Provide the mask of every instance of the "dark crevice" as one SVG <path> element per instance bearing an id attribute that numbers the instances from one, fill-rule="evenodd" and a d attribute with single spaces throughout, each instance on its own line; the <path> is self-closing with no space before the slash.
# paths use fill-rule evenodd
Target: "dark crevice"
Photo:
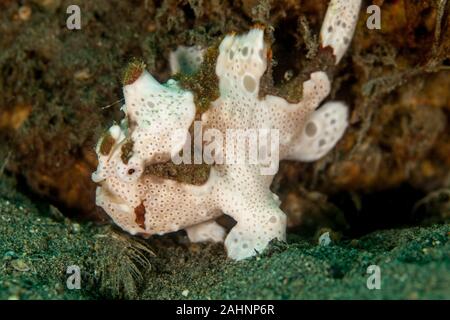
<path id="1" fill-rule="evenodd" d="M 289 77 L 292 78 L 298 75 L 300 71 L 299 59 L 302 55 L 297 47 L 297 40 L 294 36 L 294 34 L 286 31 L 287 30 L 296 30 L 297 26 L 297 20 L 292 19 L 281 22 L 279 27 L 275 30 L 274 37 L 276 41 L 273 47 L 273 55 L 276 61 L 276 66 L 273 67 L 273 78 L 275 86 L 279 85 L 287 81 L 286 74 L 289 73 Z"/>
<path id="2" fill-rule="evenodd" d="M 377 230 L 397 228 L 419 224 L 422 220 L 420 216 L 415 215 L 413 210 L 416 203 L 427 194 L 406 184 L 397 188 L 385 190 L 377 192 L 364 194 L 358 194 L 357 199 L 349 193 L 345 192 L 336 194 L 330 197 L 330 201 L 338 207 L 342 211 L 350 228 L 344 233 L 351 238 L 359 237 Z"/>

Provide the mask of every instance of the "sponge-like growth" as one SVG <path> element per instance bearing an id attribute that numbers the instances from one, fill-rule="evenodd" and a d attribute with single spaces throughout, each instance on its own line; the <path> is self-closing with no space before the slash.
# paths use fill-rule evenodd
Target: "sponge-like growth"
<path id="1" fill-rule="evenodd" d="M 336 58 L 336 64 L 338 64 L 346 52 L 354 33 L 356 26 L 361 5 L 361 0 L 331 0 L 321 29 L 321 38 L 322 46 L 325 47 L 329 46 L 331 47 Z"/>
<path id="2" fill-rule="evenodd" d="M 293 146 L 289 152 L 287 159 L 302 161 L 314 161 L 319 159 L 331 150 L 342 136 L 348 124 L 347 120 L 348 116 L 348 109 L 342 102 L 328 102 L 310 116 L 297 142 Z"/>
<path id="3" fill-rule="evenodd" d="M 146 160 L 147 163 L 160 162 L 179 152 L 182 148 L 186 140 L 188 130 L 195 116 L 195 107 L 192 93 L 179 89 L 175 81 L 170 80 L 164 85 L 159 84 L 146 70 L 133 84 L 124 87 L 125 104 L 121 109 L 126 113 L 129 127 L 129 137 L 134 146 L 132 155 L 130 161 L 141 161 Z M 182 133 L 178 139 L 174 142 L 172 132 L 176 130 Z"/>
<path id="4" fill-rule="evenodd" d="M 312 73 L 309 80 L 303 83 L 303 99 L 298 103 L 290 103 L 277 96 L 259 97 L 260 80 L 266 70 L 268 49 L 262 29 L 254 29 L 244 35 L 227 35 L 220 45 L 216 68 L 219 83 L 220 95 L 201 116 L 201 126 L 203 130 L 211 130 L 225 137 L 226 147 L 220 148 L 212 157 L 213 162 L 207 182 L 202 185 L 192 185 L 151 175 L 145 170 L 148 165 L 167 162 L 181 151 L 186 142 L 190 142 L 188 133 L 195 116 L 195 107 L 192 94 L 179 88 L 176 82 L 171 80 L 164 85 L 159 84 L 149 73 L 143 71 L 138 79 L 124 87 L 125 104 L 122 109 L 127 115 L 120 125 L 113 125 L 96 146 L 100 165 L 92 177 L 98 184 L 96 202 L 111 216 L 115 223 L 132 234 L 147 236 L 186 229 L 191 241 L 221 241 L 225 238 L 225 245 L 229 257 L 238 260 L 249 257 L 265 249 L 272 239 L 285 240 L 286 216 L 280 209 L 278 197 L 270 191 L 270 185 L 277 170 L 279 160 L 286 159 L 313 161 L 325 155 L 337 142 L 347 128 L 347 107 L 341 103 L 328 103 L 321 108 L 317 109 L 330 91 L 330 83 L 327 74 L 320 71 Z M 269 142 L 257 146 L 258 153 L 272 156 L 255 162 L 232 160 L 239 147 L 227 147 L 233 136 L 229 134 L 238 130 L 249 130 L 257 133 L 257 140 Z M 231 216 L 237 223 L 225 237 L 225 232 L 214 220 L 223 214 Z M 241 147 L 250 150 L 251 138 L 247 135 Z M 194 143 L 196 148 L 201 148 L 202 144 Z"/>

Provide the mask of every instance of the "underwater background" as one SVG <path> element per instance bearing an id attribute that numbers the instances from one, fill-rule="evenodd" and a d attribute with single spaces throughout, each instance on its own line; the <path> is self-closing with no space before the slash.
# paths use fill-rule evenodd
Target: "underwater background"
<path id="1" fill-rule="evenodd" d="M 129 236 L 110 224 L 107 216 L 95 204 L 95 186 L 90 177 L 98 162 L 93 147 L 105 129 L 121 118 L 122 75 L 129 61 L 138 57 L 159 81 L 169 79 L 168 54 L 179 45 L 215 46 L 228 32 L 244 32 L 256 24 L 264 25 L 272 42 L 273 59 L 270 70 L 273 81 L 265 85 L 293 98 L 298 94 L 298 85 L 309 73 L 303 68 L 317 53 L 317 37 L 329 1 L 297 0 L 196 1 L 192 0 L 127 1 L 1 0 L 0 5 L 0 299 L 91 299 L 114 298 L 165 299 L 450 299 L 450 5 L 449 1 L 365 0 L 351 48 L 335 72 L 331 98 L 344 101 L 351 106 L 350 126 L 342 140 L 328 156 L 314 163 L 283 162 L 271 188 L 282 200 L 281 208 L 288 214 L 288 243 L 274 243 L 260 256 L 241 262 L 228 261 L 220 244 L 190 244 L 183 232 L 144 240 Z M 382 8 L 382 29 L 367 30 L 365 8 L 372 3 Z M 75 4 L 81 8 L 81 30 L 68 30 L 66 7 Z M 382 289 L 367 289 L 368 269 L 372 264 L 381 267 Z M 78 266 L 81 273 L 81 289 L 72 290 L 67 287 L 68 266 Z M 182 173 L 181 180 L 202 180 L 203 170 Z M 328 234 L 330 242 L 327 246 L 319 239 Z"/>

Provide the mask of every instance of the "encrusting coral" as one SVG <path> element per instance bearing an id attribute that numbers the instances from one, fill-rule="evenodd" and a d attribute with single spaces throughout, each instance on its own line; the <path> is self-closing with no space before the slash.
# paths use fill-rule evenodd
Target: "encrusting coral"
<path id="1" fill-rule="evenodd" d="M 279 208 L 280 201 L 269 189 L 278 167 L 278 161 L 284 159 L 304 161 L 314 161 L 325 155 L 339 141 L 347 126 L 347 107 L 339 102 L 329 102 L 317 109 L 330 92 L 330 80 L 324 71 L 312 72 L 309 80 L 303 83 L 303 96 L 299 103 L 291 103 L 275 95 L 259 96 L 260 80 L 266 70 L 269 50 L 264 40 L 264 31 L 255 27 L 245 35 L 227 35 L 220 45 L 216 66 L 220 95 L 201 116 L 200 130 L 214 132 L 214 140 L 205 145 L 194 138 L 194 149 L 205 149 L 204 154 L 219 142 L 217 137 L 224 137 L 225 147 L 216 147 L 210 155 L 211 166 L 208 181 L 200 186 L 187 184 L 146 174 L 146 166 L 180 159 L 181 150 L 185 161 L 186 149 L 191 150 L 190 129 L 196 117 L 196 107 L 193 94 L 181 88 L 176 81 L 170 80 L 165 84 L 159 84 L 147 71 L 143 71 L 135 81 L 124 86 L 125 104 L 122 108 L 127 117 L 118 125 L 113 125 L 97 145 L 98 167 L 91 177 L 98 184 L 96 201 L 120 227 L 134 235 L 150 236 L 185 229 L 191 241 L 224 241 L 229 257 L 238 261 L 263 251 L 272 239 L 285 240 L 286 216 Z M 337 64 L 345 53 L 353 34 L 361 2 L 331 0 L 321 32 L 322 45 L 331 47 Z M 230 131 L 255 132 L 259 142 L 257 152 L 267 157 L 258 161 L 228 161 L 237 151 L 227 146 L 231 140 Z M 237 223 L 228 233 L 214 220 L 223 214 L 231 216 Z M 182 48 L 172 58 L 172 71 L 180 71 L 182 64 L 176 62 L 178 53 L 199 55 L 199 51 Z M 249 150 L 251 142 L 246 135 L 243 147 Z M 261 146 L 262 141 L 269 142 Z"/>

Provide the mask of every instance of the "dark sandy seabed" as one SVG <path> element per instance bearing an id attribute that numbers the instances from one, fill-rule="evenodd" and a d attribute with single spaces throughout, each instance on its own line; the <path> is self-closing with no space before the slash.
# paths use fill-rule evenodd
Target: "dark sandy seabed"
<path id="1" fill-rule="evenodd" d="M 180 44 L 214 46 L 222 36 L 232 31 L 244 32 L 256 24 L 268 25 L 274 60 L 267 76 L 266 88 L 296 99 L 299 86 L 322 61 L 317 46 L 317 36 L 328 0 L 160 1 L 0 0 L 0 299 L 92 299 L 115 298 L 158 299 L 450 299 L 450 243 L 449 207 L 450 165 L 450 2 L 429 0 L 364 1 L 382 5 L 384 21 L 382 32 L 372 32 L 365 28 L 365 16 L 361 15 L 350 52 L 334 72 L 332 99 L 343 100 L 351 106 L 351 125 L 342 140 L 327 157 L 313 164 L 283 163 L 272 187 L 283 202 L 282 208 L 295 225 L 299 214 L 310 214 L 313 232 L 289 231 L 287 244 L 275 242 L 260 256 L 241 262 L 228 261 L 222 245 L 190 244 L 182 232 L 146 241 L 128 236 L 112 225 L 97 225 L 100 210 L 94 206 L 95 185 L 90 177 L 96 166 L 95 143 L 107 127 L 120 120 L 121 72 L 131 58 L 143 59 L 149 71 L 160 81 L 168 80 L 167 55 Z M 411 224 L 410 213 L 415 203 L 437 190 L 445 190 L 435 213 Z M 79 3 L 83 12 L 83 29 L 78 33 L 65 28 L 66 7 Z M 214 99 L 214 90 L 187 76 L 184 82 L 205 99 L 196 102 L 206 105 Z M 381 290 L 368 290 L 366 284 L 370 264 L 381 267 Z M 81 290 L 68 290 L 66 269 L 72 265 L 80 266 Z M 324 227 L 332 229 L 334 241 L 328 246 L 317 246 L 317 231 Z M 206 63 L 204 70 L 209 71 L 215 65 Z M 285 74 L 295 75 L 285 83 Z M 339 222 L 343 212 L 347 222 Z"/>
<path id="2" fill-rule="evenodd" d="M 127 237 L 109 227 L 100 227 L 89 224 L 79 224 L 62 217 L 56 209 L 43 205 L 39 207 L 23 195 L 15 192 L 5 178 L 1 183 L 0 204 L 0 299 L 96 299 L 101 298 L 188 299 L 449 299 L 450 261 L 449 225 L 439 225 L 378 231 L 367 235 L 357 240 L 342 240 L 328 246 L 318 246 L 310 239 L 306 239 L 294 234 L 288 235 L 288 244 L 275 243 L 262 255 L 243 262 L 234 262 L 227 260 L 222 245 L 189 245 L 183 235 L 159 238 L 147 244 Z M 70 265 L 78 265 L 82 271 L 81 290 L 68 290 L 66 286 L 66 268 Z M 367 266 L 375 264 L 381 267 L 382 286 L 380 290 L 367 290 Z"/>

